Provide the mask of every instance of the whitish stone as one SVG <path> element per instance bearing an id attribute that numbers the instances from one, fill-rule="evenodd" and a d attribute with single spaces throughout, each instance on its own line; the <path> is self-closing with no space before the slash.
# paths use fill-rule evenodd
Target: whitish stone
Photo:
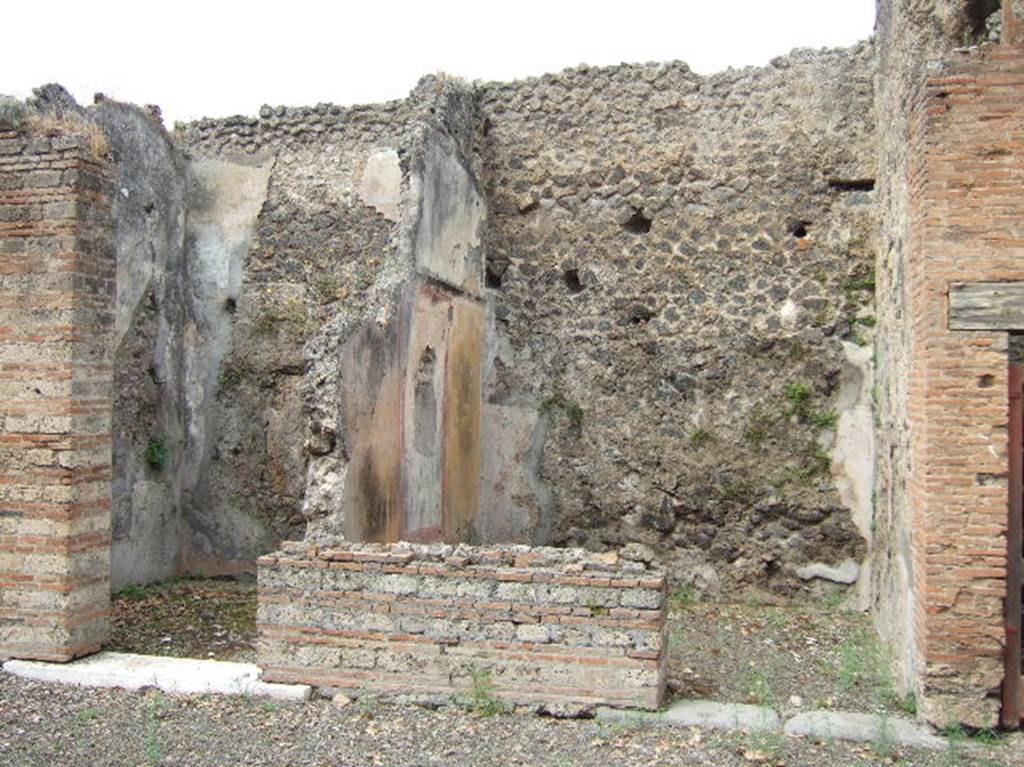
<path id="1" fill-rule="evenodd" d="M 345 707 L 349 705 L 354 701 L 343 693 L 339 692 L 333 696 L 332 701 L 333 704 L 338 707 Z"/>
<path id="2" fill-rule="evenodd" d="M 800 310 L 798 305 L 791 299 L 787 299 L 782 305 L 779 311 L 779 318 L 782 325 L 787 328 L 791 328 L 795 327 L 799 318 Z"/>
<path id="3" fill-rule="evenodd" d="M 517 637 L 520 641 L 544 643 L 550 641 L 550 634 L 549 629 L 545 626 L 534 624 L 524 624 L 517 627 Z"/>
<path id="4" fill-rule="evenodd" d="M 948 745 L 947 740 L 932 733 L 929 728 L 909 720 L 868 714 L 833 711 L 812 711 L 796 715 L 785 723 L 784 731 L 786 735 L 868 742 L 883 742 L 910 747 L 941 749 Z"/>
<path id="5" fill-rule="evenodd" d="M 722 703 L 711 701 L 696 700 L 679 702 L 673 705 L 664 713 L 664 720 L 668 723 L 684 726 L 695 726 L 728 730 L 739 729 L 757 731 L 773 731 L 781 728 L 781 720 L 777 713 L 771 708 L 751 705 Z"/>
<path id="6" fill-rule="evenodd" d="M 848 559 L 836 566 L 831 566 L 824 563 L 817 562 L 798 568 L 796 572 L 799 578 L 806 580 L 818 578 L 838 583 L 847 584 L 856 583 L 859 573 L 859 566 L 853 559 Z"/>
<path id="7" fill-rule="evenodd" d="M 750 705 L 723 703 L 711 701 L 695 700 L 676 703 L 664 712 L 654 713 L 599 707 L 596 712 L 597 718 L 610 721 L 645 722 L 649 721 L 662 724 L 677 726 L 691 726 L 725 730 L 776 731 L 781 729 L 781 721 L 777 713 L 769 708 Z"/>
<path id="8" fill-rule="evenodd" d="M 140 655 L 122 653 L 104 652 L 66 664 L 13 660 L 3 664 L 4 671 L 20 677 L 46 682 L 91 687 L 117 687 L 132 690 L 148 687 L 155 687 L 168 693 L 189 694 L 222 694 L 267 697 L 283 700 L 305 701 L 310 697 L 310 686 L 266 683 L 259 680 L 260 668 L 254 664 Z"/>

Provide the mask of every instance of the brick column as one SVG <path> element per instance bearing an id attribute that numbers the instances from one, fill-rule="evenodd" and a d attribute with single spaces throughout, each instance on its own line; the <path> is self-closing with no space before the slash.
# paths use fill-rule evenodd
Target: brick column
<path id="1" fill-rule="evenodd" d="M 26 131 L 0 131 L 0 657 L 66 660 L 98 650 L 108 635 L 111 484 L 111 357 L 116 265 L 111 214 L 111 176 L 87 137 L 55 131 L 55 135 L 39 135 Z"/>
<path id="2" fill-rule="evenodd" d="M 1007 333 L 949 330 L 947 293 L 951 282 L 1024 280 L 1024 54 L 1004 46 L 964 57 L 927 82 L 913 120 L 911 139 L 911 228 L 909 282 L 912 361 L 910 393 L 912 543 L 916 600 L 915 631 L 921 666 L 917 670 L 923 714 L 939 724 L 954 719 L 978 726 L 995 726 L 998 717 L 1004 635 L 1003 604 L 1006 583 L 1007 465 Z"/>

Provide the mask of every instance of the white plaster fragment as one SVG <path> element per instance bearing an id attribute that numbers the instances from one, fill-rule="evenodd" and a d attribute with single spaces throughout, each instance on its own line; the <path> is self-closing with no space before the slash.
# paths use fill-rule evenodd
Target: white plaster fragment
<path id="1" fill-rule="evenodd" d="M 798 568 L 796 572 L 797 576 L 803 580 L 809 580 L 817 578 L 843 584 L 855 584 L 859 575 L 859 566 L 853 559 L 846 559 L 837 566 L 831 566 L 821 562 L 817 562 Z"/>
<path id="2" fill-rule="evenodd" d="M 401 169 L 398 153 L 392 148 L 383 148 L 375 151 L 368 157 L 359 186 L 359 195 L 363 202 L 379 211 L 385 218 L 397 222 L 400 217 L 401 189 Z"/>
<path id="3" fill-rule="evenodd" d="M 881 717 L 877 715 L 836 711 L 813 711 L 796 715 L 785 723 L 784 732 L 790 736 L 804 736 L 865 742 L 885 741 L 895 745 L 921 748 L 942 749 L 948 746 L 947 741 L 931 732 L 927 727 L 908 720 L 891 717 Z"/>
<path id="4" fill-rule="evenodd" d="M 23 678 L 52 683 L 90 687 L 116 687 L 131 690 L 154 687 L 168 693 L 241 695 L 291 701 L 305 701 L 310 697 L 311 689 L 308 685 L 269 684 L 258 679 L 261 671 L 255 664 L 165 657 L 109 652 L 103 652 L 68 663 L 11 660 L 3 665 L 4 671 Z"/>

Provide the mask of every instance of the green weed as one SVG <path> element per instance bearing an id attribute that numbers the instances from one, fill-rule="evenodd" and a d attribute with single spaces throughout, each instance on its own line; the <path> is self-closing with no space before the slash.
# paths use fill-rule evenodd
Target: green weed
<path id="1" fill-rule="evenodd" d="M 556 410 L 561 410 L 567 417 L 574 428 L 578 429 L 582 427 L 584 416 L 584 412 L 581 406 L 575 401 L 570 399 L 560 392 L 556 392 L 543 401 L 541 408 L 542 413 L 549 414 Z"/>
<path id="2" fill-rule="evenodd" d="M 138 601 L 147 597 L 149 593 L 148 589 L 144 586 L 139 584 L 132 583 L 124 586 L 114 594 L 114 599 L 126 599 L 134 601 Z"/>
<path id="3" fill-rule="evenodd" d="M 235 389 L 242 383 L 246 376 L 250 371 L 246 368 L 237 364 L 227 363 L 222 368 L 218 376 L 218 389 L 222 391 L 227 391 Z"/>
<path id="4" fill-rule="evenodd" d="M 146 714 L 146 728 L 144 744 L 145 763 L 151 767 L 155 766 L 162 760 L 163 750 L 159 734 L 159 720 L 163 710 L 165 702 L 162 695 L 156 693 L 150 699 Z"/>
<path id="5" fill-rule="evenodd" d="M 688 439 L 692 447 L 697 448 L 701 447 L 711 440 L 711 433 L 701 427 L 690 432 Z"/>
<path id="6" fill-rule="evenodd" d="M 148 466 L 155 471 L 162 471 L 166 466 L 169 456 L 169 449 L 165 438 L 161 436 L 156 437 L 151 437 L 144 452 L 144 457 Z"/>
<path id="7" fill-rule="evenodd" d="M 329 274 L 320 274 L 311 281 L 312 292 L 319 303 L 324 304 L 331 303 L 345 297 L 345 292 L 343 291 L 341 279 L 337 275 Z"/>
<path id="8" fill-rule="evenodd" d="M 775 419 L 759 406 L 755 406 L 750 412 L 743 434 L 745 441 L 751 446 L 757 448 L 763 444 L 769 435 L 775 423 Z"/>
<path id="9" fill-rule="evenodd" d="M 754 667 L 749 670 L 746 680 L 747 696 L 749 700 L 757 705 L 773 708 L 777 707 L 779 701 L 772 687 L 767 674 L 764 670 Z"/>
<path id="10" fill-rule="evenodd" d="M 509 706 L 495 696 L 493 682 L 490 671 L 486 669 L 481 669 L 475 666 L 469 666 L 468 671 L 471 681 L 471 685 L 468 697 L 464 702 L 467 708 L 477 714 L 488 717 L 508 713 Z"/>
<path id="11" fill-rule="evenodd" d="M 100 714 L 99 708 L 91 707 L 86 707 L 77 712 L 76 717 L 76 721 L 81 724 L 83 724 L 94 720 L 98 718 Z"/>
<path id="12" fill-rule="evenodd" d="M 684 584 L 674 591 L 670 598 L 671 605 L 676 610 L 681 611 L 686 609 L 693 605 L 696 601 L 696 593 L 694 587 L 689 584 Z"/>
<path id="13" fill-rule="evenodd" d="M 253 319 L 253 328 L 257 334 L 265 335 L 284 330 L 294 337 L 299 338 L 306 336 L 315 329 L 315 322 L 309 315 L 302 301 L 295 297 L 291 297 L 282 301 L 272 298 L 262 305 L 261 309 Z"/>

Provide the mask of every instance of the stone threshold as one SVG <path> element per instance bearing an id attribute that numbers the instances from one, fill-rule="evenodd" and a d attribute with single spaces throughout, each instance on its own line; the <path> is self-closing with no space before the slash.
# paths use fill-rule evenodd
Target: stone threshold
<path id="1" fill-rule="evenodd" d="M 752 705 L 725 703 L 713 701 L 693 700 L 677 702 L 664 711 L 654 713 L 601 707 L 595 712 L 598 720 L 698 727 L 735 731 L 771 732 L 793 737 L 804 737 L 878 743 L 916 748 L 943 749 L 950 747 L 948 740 L 935 734 L 930 727 L 909 719 L 873 714 L 827 710 L 802 712 L 784 720 L 771 708 Z"/>
<path id="2" fill-rule="evenodd" d="M 256 664 L 109 652 L 100 653 L 67 663 L 55 663 L 39 661 L 11 660 L 3 664 L 3 671 L 22 678 L 51 683 L 91 687 L 113 687 L 135 690 L 150 687 L 169 693 L 188 694 L 238 695 L 269 698 L 285 701 L 307 701 L 311 695 L 311 688 L 307 685 L 268 683 L 260 680 L 261 669 Z"/>

